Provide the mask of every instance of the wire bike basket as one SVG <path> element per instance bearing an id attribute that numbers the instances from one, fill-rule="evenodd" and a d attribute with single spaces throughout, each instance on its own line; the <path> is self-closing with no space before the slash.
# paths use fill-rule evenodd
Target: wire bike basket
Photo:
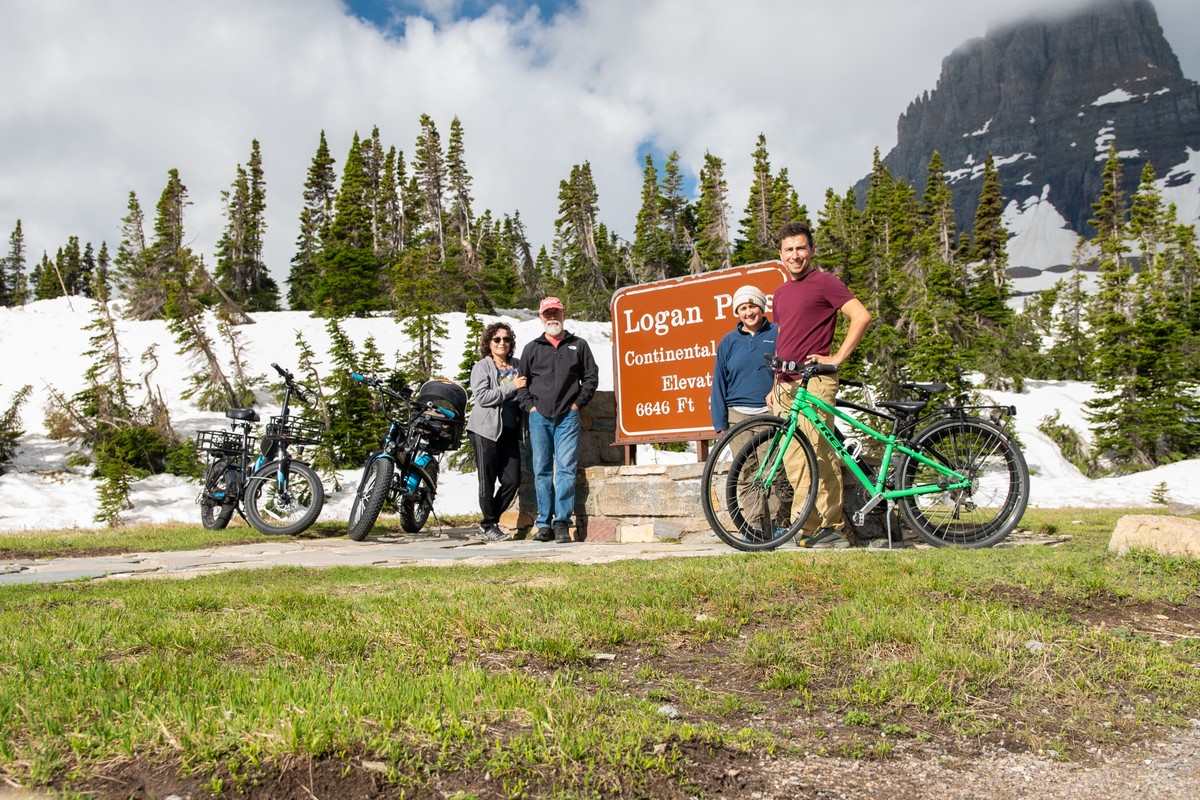
<path id="1" fill-rule="evenodd" d="M 241 434 L 228 431 L 212 430 L 196 432 L 197 448 L 216 456 L 227 456 L 240 454 L 243 449 L 243 439 Z"/>
<path id="2" fill-rule="evenodd" d="M 321 421 L 293 415 L 271 417 L 266 429 L 266 436 L 282 441 L 298 445 L 315 445 L 321 442 L 325 427 Z"/>

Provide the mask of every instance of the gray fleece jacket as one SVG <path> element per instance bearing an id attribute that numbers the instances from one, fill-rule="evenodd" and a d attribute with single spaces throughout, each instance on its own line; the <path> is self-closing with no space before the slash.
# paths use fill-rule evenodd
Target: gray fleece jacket
<path id="1" fill-rule="evenodd" d="M 502 408 L 506 402 L 516 403 L 517 388 L 511 381 L 502 385 L 499 382 L 499 372 L 491 356 L 478 360 L 472 367 L 470 378 L 470 388 L 474 404 L 467 423 L 467 430 L 492 441 L 498 441 L 503 431 Z M 510 361 L 513 368 L 517 368 L 520 360 L 514 356 Z"/>

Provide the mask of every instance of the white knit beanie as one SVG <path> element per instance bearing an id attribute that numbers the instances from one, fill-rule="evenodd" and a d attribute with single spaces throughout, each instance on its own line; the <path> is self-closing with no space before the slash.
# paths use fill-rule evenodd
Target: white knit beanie
<path id="1" fill-rule="evenodd" d="M 751 285 L 744 285 L 736 290 L 733 299 L 733 310 L 736 312 L 738 308 L 745 303 L 752 303 L 756 305 L 765 313 L 767 304 L 766 297 L 764 293 L 756 287 Z"/>

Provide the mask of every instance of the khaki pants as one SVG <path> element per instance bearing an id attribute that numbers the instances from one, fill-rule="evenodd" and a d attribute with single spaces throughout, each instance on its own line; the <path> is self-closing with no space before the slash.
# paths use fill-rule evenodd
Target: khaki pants
<path id="1" fill-rule="evenodd" d="M 814 510 L 803 523 L 801 536 L 811 534 L 821 527 L 844 530 L 842 473 L 840 460 L 808 420 L 800 416 L 797 425 L 797 433 L 805 435 L 814 446 L 818 467 L 818 488 Z M 792 444 L 785 453 L 784 462 L 794 492 L 793 496 L 792 519 L 797 516 L 807 495 L 810 478 L 806 461 L 799 447 Z M 809 379 L 808 392 L 833 406 L 838 386 L 837 377 L 829 375 L 820 375 Z M 778 413 L 783 417 L 790 409 L 799 383 L 781 383 L 776 390 L 775 399 Z M 834 423 L 833 414 L 825 413 L 822 420 L 832 430 Z"/>

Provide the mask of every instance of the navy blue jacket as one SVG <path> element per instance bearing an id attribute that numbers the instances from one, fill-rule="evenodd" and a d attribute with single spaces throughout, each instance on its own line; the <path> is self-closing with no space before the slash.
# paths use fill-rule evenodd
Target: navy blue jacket
<path id="1" fill-rule="evenodd" d="M 765 399 L 773 385 L 773 376 L 764 357 L 775 352 L 778 327 L 765 319 L 761 328 L 753 335 L 745 331 L 741 322 L 729 333 L 724 336 L 718 345 L 711 390 L 710 409 L 714 430 L 723 431 L 729 427 L 728 410 L 729 406 L 758 407 L 765 405 Z"/>

